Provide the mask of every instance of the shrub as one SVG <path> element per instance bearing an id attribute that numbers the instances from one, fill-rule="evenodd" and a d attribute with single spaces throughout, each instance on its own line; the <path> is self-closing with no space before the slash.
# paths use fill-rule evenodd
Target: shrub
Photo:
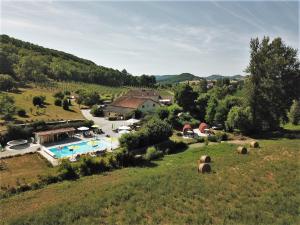
<path id="1" fill-rule="evenodd" d="M 228 140 L 228 136 L 226 132 L 220 131 L 222 132 L 217 132 L 216 135 L 217 140 L 220 141 L 224 141 Z"/>
<path id="2" fill-rule="evenodd" d="M 116 116 L 111 116 L 107 119 L 110 121 L 114 121 L 118 119 Z"/>
<path id="3" fill-rule="evenodd" d="M 196 136 L 195 138 L 198 143 L 201 143 L 205 142 L 205 138 L 200 136 Z"/>
<path id="4" fill-rule="evenodd" d="M 18 116 L 23 117 L 27 116 L 26 115 L 26 111 L 23 109 L 18 109 L 17 112 Z"/>
<path id="5" fill-rule="evenodd" d="M 90 112 L 93 116 L 98 117 L 103 117 L 104 115 L 103 109 L 101 108 L 96 105 L 94 105 L 91 110 Z"/>
<path id="6" fill-rule="evenodd" d="M 216 136 L 214 135 L 209 135 L 207 138 L 208 141 L 213 142 L 217 142 L 218 140 Z"/>
<path id="7" fill-rule="evenodd" d="M 54 183 L 56 183 L 60 180 L 58 176 L 48 175 L 39 175 L 38 178 L 40 183 L 46 185 Z"/>
<path id="8" fill-rule="evenodd" d="M 59 167 L 58 172 L 59 170 L 59 177 L 63 180 L 73 180 L 78 178 L 78 176 L 76 172 L 76 170 L 74 166 L 72 166 L 70 162 L 66 160 L 63 160 Z"/>
<path id="9" fill-rule="evenodd" d="M 136 158 L 135 158 L 133 153 L 128 151 L 126 148 L 121 148 L 115 151 L 114 150 L 114 154 L 116 161 L 118 167 L 123 167 L 132 166 L 136 165 Z"/>
<path id="10" fill-rule="evenodd" d="M 57 92 L 52 96 L 54 97 L 62 100 L 64 97 L 65 96 L 64 93 L 63 94 L 60 90 L 59 92 Z"/>
<path id="11" fill-rule="evenodd" d="M 46 98 L 45 96 L 34 96 L 32 100 L 33 105 L 35 106 L 39 105 L 37 106 L 41 106 L 44 105 Z"/>
<path id="12" fill-rule="evenodd" d="M 163 152 L 161 151 L 156 150 L 156 148 L 152 146 L 153 147 L 149 147 L 146 152 L 145 157 L 145 159 L 150 161 L 153 160 L 158 159 L 162 157 L 163 157 Z"/>
<path id="13" fill-rule="evenodd" d="M 144 147 L 148 145 L 148 143 L 155 144 L 165 140 L 169 138 L 172 134 L 172 129 L 170 125 L 165 121 L 163 121 L 159 119 L 152 119 L 146 123 L 142 128 L 142 129 L 137 132 L 122 135 L 119 141 L 121 146 L 127 148 L 128 150 L 132 150 L 138 148 Z"/>
<path id="14" fill-rule="evenodd" d="M 56 98 L 54 102 L 55 105 L 58 106 L 62 106 L 62 100 L 60 98 Z"/>

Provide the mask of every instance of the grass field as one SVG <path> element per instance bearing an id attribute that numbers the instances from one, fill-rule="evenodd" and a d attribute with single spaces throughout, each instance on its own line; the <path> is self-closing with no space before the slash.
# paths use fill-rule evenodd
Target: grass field
<path id="1" fill-rule="evenodd" d="M 235 151 L 236 145 L 224 143 L 199 148 L 191 147 L 182 153 L 166 156 L 151 167 L 135 168 L 129 168 L 118 170 L 102 175 L 96 175 L 82 178 L 77 181 L 54 184 L 39 190 L 31 191 L 4 199 L 0 201 L 1 222 L 5 224 L 126 224 L 299 224 L 299 208 L 300 201 L 299 190 L 300 180 L 298 172 L 300 168 L 298 164 L 300 140 L 278 139 L 276 140 L 260 140 L 261 148 L 251 150 L 250 155 L 238 155 Z M 212 158 L 212 173 L 203 175 L 196 172 L 196 160 L 203 154 L 209 154 Z"/>
<path id="2" fill-rule="evenodd" d="M 15 186 L 17 181 L 25 182 L 28 183 L 37 182 L 37 176 L 40 175 L 51 174 L 57 171 L 53 168 L 48 166 L 45 159 L 41 158 L 38 154 L 26 154 L 26 155 L 15 157 L 0 160 L 2 166 L 6 167 L 4 170 L 0 170 L 0 177 L 1 185 L 7 186 L 7 185 L 11 186 Z"/>

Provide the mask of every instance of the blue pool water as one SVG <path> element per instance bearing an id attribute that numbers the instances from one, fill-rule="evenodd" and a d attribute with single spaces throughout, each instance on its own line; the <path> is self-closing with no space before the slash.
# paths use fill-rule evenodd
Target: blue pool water
<path id="1" fill-rule="evenodd" d="M 57 158 L 63 158 L 78 154 L 82 154 L 95 151 L 102 150 L 106 148 L 110 148 L 110 143 L 109 143 L 104 140 L 93 140 L 89 141 L 84 141 L 72 144 L 66 145 L 65 146 L 49 148 L 48 150 L 53 153 L 56 157 Z"/>

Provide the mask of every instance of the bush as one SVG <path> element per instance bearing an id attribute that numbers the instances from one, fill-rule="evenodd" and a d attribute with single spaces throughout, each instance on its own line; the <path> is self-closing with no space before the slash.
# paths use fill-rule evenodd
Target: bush
<path id="1" fill-rule="evenodd" d="M 62 100 L 64 97 L 65 96 L 64 93 L 63 94 L 60 90 L 59 92 L 57 92 L 52 96 L 54 97 Z"/>
<path id="2" fill-rule="evenodd" d="M 56 183 L 60 180 L 58 176 L 48 175 L 39 175 L 38 178 L 40 183 L 46 185 L 54 183 Z"/>
<path id="3" fill-rule="evenodd" d="M 66 160 L 63 160 L 59 167 L 58 172 L 59 170 L 59 175 L 60 179 L 65 180 L 73 180 L 78 178 L 78 176 L 76 172 L 76 170 L 74 166 L 72 166 L 70 162 Z"/>
<path id="4" fill-rule="evenodd" d="M 18 109 L 17 112 L 18 116 L 22 117 L 26 117 L 26 111 L 23 109 Z"/>
<path id="5" fill-rule="evenodd" d="M 207 138 L 208 141 L 213 142 L 218 142 L 218 140 L 216 136 L 214 135 L 209 135 Z"/>
<path id="6" fill-rule="evenodd" d="M 32 100 L 33 105 L 35 106 L 39 105 L 37 106 L 41 106 L 45 104 L 46 97 L 44 96 L 34 96 Z"/>
<path id="7" fill-rule="evenodd" d="M 216 135 L 217 140 L 220 141 L 224 141 L 228 140 L 228 136 L 226 132 L 220 131 L 222 132 L 217 132 Z"/>
<path id="8" fill-rule="evenodd" d="M 201 143 L 205 142 L 205 138 L 200 136 L 196 136 L 195 138 L 198 143 Z"/>
<path id="9" fill-rule="evenodd" d="M 103 109 L 101 108 L 96 105 L 94 105 L 91 110 L 90 112 L 93 116 L 98 117 L 103 117 L 104 115 Z"/>
<path id="10" fill-rule="evenodd" d="M 172 134 L 172 129 L 170 125 L 166 122 L 159 119 L 152 119 L 146 123 L 142 128 L 142 129 L 137 132 L 122 135 L 119 141 L 121 146 L 126 148 L 129 150 L 131 150 L 147 146 L 149 144 L 147 143 L 155 144 L 168 139 Z"/>
<path id="11" fill-rule="evenodd" d="M 54 102 L 55 105 L 58 106 L 62 106 L 62 100 L 60 98 L 56 98 Z"/>
<path id="12" fill-rule="evenodd" d="M 163 157 L 163 152 L 161 151 L 156 150 L 156 148 L 152 146 L 153 147 L 149 147 L 146 152 L 145 157 L 145 159 L 150 161 L 153 160 L 158 159 L 162 157 Z"/>
<path id="13" fill-rule="evenodd" d="M 112 121 L 116 121 L 118 118 L 115 116 L 111 116 L 107 118 L 109 119 L 107 120 Z"/>
<path id="14" fill-rule="evenodd" d="M 137 162 L 136 158 L 135 158 L 133 153 L 128 151 L 126 148 L 120 148 L 114 152 L 114 154 L 116 161 L 118 167 L 122 167 L 133 166 L 137 164 Z"/>

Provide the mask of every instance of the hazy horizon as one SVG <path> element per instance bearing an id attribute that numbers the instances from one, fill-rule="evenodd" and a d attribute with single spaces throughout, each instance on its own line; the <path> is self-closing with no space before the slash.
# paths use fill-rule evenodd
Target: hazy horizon
<path id="1" fill-rule="evenodd" d="M 125 68 L 130 73 L 134 75 L 169 75 L 185 73 L 189 73 L 199 76 L 208 76 L 214 74 L 229 76 L 239 74 L 243 75 L 249 60 L 249 42 L 251 38 L 267 36 L 274 37 L 282 37 L 286 44 L 295 48 L 299 48 L 299 2 L 289 2 L 285 1 L 275 2 L 97 2 L 93 1 L 85 2 L 53 2 L 47 1 L 39 2 L 23 1 L 25 2 L 1 1 L 1 33 L 45 47 L 67 52 L 92 61 L 99 65 L 121 70 Z"/>

